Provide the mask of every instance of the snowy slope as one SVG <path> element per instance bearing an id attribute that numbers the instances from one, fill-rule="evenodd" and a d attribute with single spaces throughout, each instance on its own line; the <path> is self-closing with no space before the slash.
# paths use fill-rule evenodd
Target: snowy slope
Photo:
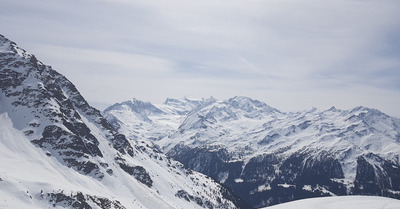
<path id="1" fill-rule="evenodd" d="M 139 140 L 132 140 L 117 132 L 103 117 L 99 111 L 90 106 L 71 83 L 66 78 L 42 63 L 12 42 L 0 35 L 0 163 L 0 208 L 46 208 L 52 206 L 56 208 L 235 208 L 236 199 L 226 190 L 209 177 L 194 171 L 186 170 L 182 164 L 170 159 L 159 151 L 152 143 Z"/>
<path id="2" fill-rule="evenodd" d="M 209 175 L 230 188 L 241 198 L 256 207 L 268 206 L 287 201 L 310 197 L 353 194 L 378 195 L 400 198 L 400 120 L 389 116 L 377 110 L 359 106 L 350 110 L 340 110 L 333 107 L 327 110 L 320 111 L 315 108 L 295 113 L 284 113 L 261 102 L 247 97 L 235 97 L 225 101 L 209 100 L 198 105 L 178 120 L 174 119 L 175 115 L 163 119 L 163 123 L 180 122 L 178 128 L 157 127 L 154 133 L 152 126 L 160 123 L 157 117 L 149 116 L 152 121 L 147 128 L 151 132 L 141 135 L 140 129 L 136 129 L 143 140 L 156 138 L 155 143 L 170 156 L 178 160 L 188 167 Z M 112 114 L 114 123 L 127 127 L 133 123 L 139 123 L 141 119 L 133 117 L 121 117 L 124 113 L 114 114 L 111 107 L 106 114 Z M 127 134 L 133 132 L 129 128 L 125 128 L 122 133 Z M 163 105 L 153 105 L 162 110 Z M 148 138 L 151 133 L 156 136 Z M 164 135 L 158 133 L 169 133 Z"/>
<path id="3" fill-rule="evenodd" d="M 153 141 L 157 141 L 174 133 L 183 121 L 187 114 L 201 104 L 216 101 L 212 98 L 199 100 L 186 98 L 178 99 L 168 98 L 162 105 L 154 105 L 148 102 L 141 101 L 134 98 L 128 101 L 117 103 L 107 108 L 103 112 L 105 118 L 120 132 L 131 138 L 149 139 Z"/>
<path id="4" fill-rule="evenodd" d="M 150 171 L 153 181 L 153 190 L 131 178 L 122 171 L 109 177 L 107 175 L 101 182 L 89 176 L 78 174 L 74 171 L 48 156 L 38 148 L 37 150 L 20 131 L 15 129 L 7 113 L 2 113 L 0 116 L 2 126 L 0 130 L 1 147 L 0 145 L 2 163 L 0 176 L 1 180 L 1 202 L 0 206 L 4 208 L 43 208 L 53 204 L 54 198 L 49 195 L 56 194 L 65 194 L 67 195 L 81 193 L 92 197 L 107 198 L 111 203 L 119 201 L 118 205 L 128 208 L 186 208 L 197 207 L 192 203 L 175 197 L 175 193 L 182 189 L 193 194 L 213 195 L 215 194 L 206 194 L 212 192 L 218 193 L 218 187 L 214 187 L 212 180 L 194 172 L 190 174 L 179 164 L 175 162 L 171 162 L 172 167 L 167 170 L 168 166 L 162 167 L 151 159 L 149 155 L 141 155 L 140 163 L 145 166 Z M 205 184 L 208 188 L 197 188 L 197 184 L 201 185 Z M 195 179 L 196 184 L 186 179 L 191 178 Z M 96 206 L 96 204 L 88 202 L 94 208 L 101 208 Z M 56 204 L 62 206 L 63 201 Z M 165 157 L 161 155 L 159 157 Z"/>
<path id="5" fill-rule="evenodd" d="M 339 197 L 331 197 L 313 198 L 295 201 L 274 206 L 268 207 L 265 209 L 398 209 L 400 206 L 400 201 L 393 199 L 381 197 L 361 196 L 341 196 Z"/>

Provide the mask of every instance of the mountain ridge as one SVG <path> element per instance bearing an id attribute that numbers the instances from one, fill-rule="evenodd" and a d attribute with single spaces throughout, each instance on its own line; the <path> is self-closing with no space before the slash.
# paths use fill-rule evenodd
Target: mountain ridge
<path id="1" fill-rule="evenodd" d="M 296 112 L 282 112 L 264 103 L 242 95 L 221 101 L 212 97 L 204 99 L 181 99 L 167 98 L 163 104 L 153 104 L 135 99 L 115 104 L 102 113 L 89 105 L 72 83 L 66 78 L 0 34 L 0 157 L 2 164 L 0 175 L 1 207 L 36 208 L 51 207 L 68 208 L 209 208 L 262 207 L 304 198 L 337 195 L 370 195 L 390 197 L 400 199 L 400 119 L 388 116 L 378 110 L 361 106 L 348 110 L 341 110 L 334 107 L 321 111 L 315 108 Z"/>
<path id="2" fill-rule="evenodd" d="M 127 137 L 115 130 L 99 111 L 89 105 L 72 83 L 66 78 L 48 66 L 37 60 L 35 56 L 18 47 L 15 43 L 0 35 L 0 130 L 0 158 L 2 162 L 0 177 L 0 207 L 36 208 L 56 207 L 61 208 L 237 208 L 243 204 L 226 189 L 205 175 L 184 168 L 182 164 L 169 158 L 150 142 Z"/>
<path id="3" fill-rule="evenodd" d="M 172 127 L 160 126 L 159 122 L 165 123 L 166 117 L 152 119 L 154 125 L 134 127 L 138 136 L 152 140 L 169 156 L 181 162 L 186 166 L 210 176 L 231 189 L 241 198 L 256 207 L 261 207 L 306 197 L 355 194 L 378 195 L 400 198 L 400 188 L 399 177 L 396 173 L 400 172 L 400 119 L 389 116 L 375 109 L 361 106 L 348 110 L 341 110 L 334 107 L 321 111 L 315 108 L 303 111 L 284 113 L 263 103 L 246 97 L 235 97 L 224 101 L 215 101 L 195 107 L 184 116 L 171 115 L 169 122 L 179 124 Z M 137 123 L 140 119 L 132 117 L 121 120 L 123 124 Z M 115 117 L 117 122 L 120 117 L 111 110 L 105 113 L 106 118 Z M 121 132 L 129 135 L 130 129 L 126 128 Z M 156 106 L 161 109 L 165 108 L 166 103 Z"/>

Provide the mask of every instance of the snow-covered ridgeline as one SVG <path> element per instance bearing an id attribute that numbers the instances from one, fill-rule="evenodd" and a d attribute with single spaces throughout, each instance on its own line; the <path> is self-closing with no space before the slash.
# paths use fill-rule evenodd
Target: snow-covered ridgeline
<path id="1" fill-rule="evenodd" d="M 357 107 L 350 110 L 340 110 L 334 107 L 321 111 L 315 108 L 293 113 L 285 113 L 256 100 L 239 96 L 224 101 L 210 100 L 202 102 L 184 115 L 180 115 L 169 112 L 162 115 L 146 114 L 151 122 L 146 122 L 137 117 L 126 116 L 131 111 L 121 111 L 117 113 L 111 107 L 105 113 L 106 118 L 111 119 L 123 133 L 128 135 L 135 132 L 140 139 L 153 141 L 168 154 L 191 168 L 211 176 L 231 188 L 240 188 L 236 192 L 243 199 L 252 199 L 253 195 L 258 197 L 254 207 L 279 203 L 278 190 L 288 190 L 291 195 L 282 196 L 281 201 L 313 196 L 338 194 L 367 194 L 382 195 L 400 198 L 400 180 L 396 173 L 400 172 L 400 120 L 389 116 L 377 110 L 364 107 Z M 168 108 L 168 103 L 154 105 L 161 110 Z M 184 99 L 176 99 L 182 107 L 187 107 Z M 131 124 L 137 124 L 134 129 L 130 129 Z M 162 126 L 169 123 L 175 126 Z M 287 187 L 281 185 L 295 185 Z"/>

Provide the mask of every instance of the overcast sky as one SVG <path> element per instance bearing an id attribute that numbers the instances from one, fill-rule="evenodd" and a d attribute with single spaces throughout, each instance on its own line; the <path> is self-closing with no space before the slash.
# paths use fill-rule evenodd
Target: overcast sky
<path id="1" fill-rule="evenodd" d="M 387 114 L 400 117 L 400 0 L 205 0 L 199 1 L 173 0 L 0 0 L 0 33 L 35 55 L 38 59 L 64 75 L 73 82 L 88 101 L 101 109 L 106 105 L 134 98 L 160 104 L 168 97 L 206 98 L 211 96 L 222 100 L 238 95 L 248 96 L 266 103 L 282 111 L 296 111 L 316 107 L 322 110 L 334 106 L 341 109 L 348 109 L 361 105 L 379 109 Z"/>

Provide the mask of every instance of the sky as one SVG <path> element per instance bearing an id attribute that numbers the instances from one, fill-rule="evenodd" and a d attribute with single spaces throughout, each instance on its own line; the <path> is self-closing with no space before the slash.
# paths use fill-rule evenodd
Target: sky
<path id="1" fill-rule="evenodd" d="M 38 1 L 26 0 L 0 0 L 0 33 L 5 36 L 72 81 L 89 103 L 101 109 L 109 105 L 134 98 L 159 104 L 169 97 L 207 98 L 211 96 L 223 100 L 239 95 L 257 99 L 284 112 L 305 110 L 314 107 L 324 110 L 332 106 L 342 109 L 350 109 L 360 105 L 375 108 L 395 117 L 400 117 L 400 0 L 204 0 L 200 1 L 170 0 L 45 0 Z"/>

